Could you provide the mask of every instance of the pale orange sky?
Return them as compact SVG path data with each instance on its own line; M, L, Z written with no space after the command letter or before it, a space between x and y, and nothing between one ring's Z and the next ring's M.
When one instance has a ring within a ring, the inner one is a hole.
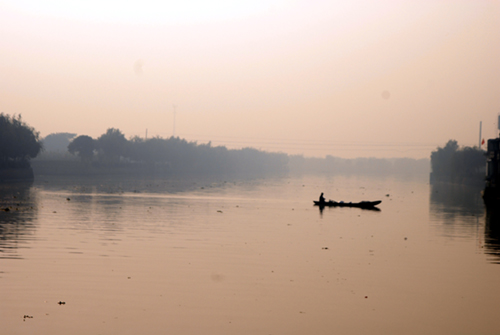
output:
M497 136L497 116L500 112L500 1L238 1L168 1L158 4L154 1L47 1L0 1L0 113L19 114L43 136L56 132L71 132L96 138L111 127L118 128L128 136L155 136L170 137L174 130L174 103L176 107L175 135L191 140L234 148L248 146L266 150L317 156L331 155L342 157L428 157L433 149L454 138L462 145L477 145L479 138L479 122L483 120L483 138Z

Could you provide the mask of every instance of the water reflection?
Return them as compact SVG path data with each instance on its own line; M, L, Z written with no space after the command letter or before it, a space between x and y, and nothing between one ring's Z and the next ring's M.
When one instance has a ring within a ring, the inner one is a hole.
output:
M440 231L441 235L453 238L462 237L472 237L477 236L477 227L484 222L484 205L481 196L481 188L476 186L449 184L439 183L431 186L430 205L431 220L436 223Z
M120 177L112 178L75 178L71 181L63 177L44 178L35 181L35 186L43 197L45 212L49 214L54 213L52 223L61 222L64 229L72 229L77 231L98 232L102 241L115 241L123 238L123 232L128 237L136 235L140 236L148 232L169 232L172 227L184 229L190 229L186 223L197 223L188 218L196 213L189 206L195 204L196 209L209 208L211 202L237 198L241 200L241 193L248 194L254 190L261 195L262 182L243 180L234 181L210 179L124 179Z
M320 214L320 216L322 219L325 208L326 208L329 210L350 210L376 212L380 212L381 210L380 208L376 207L361 208L357 207L338 207L320 206L315 206L318 207Z
M493 263L500 264L500 213L499 209L487 209L486 217L485 234L485 241L486 253L493 256L491 260Z
M482 188L473 186L452 184L443 184L439 183L431 186L430 203L430 208L431 220L436 223L441 235L453 238L462 237L472 237L477 236L477 230L479 226L484 220L484 206L480 193Z
M168 194L174 194L190 192L201 190L206 193L213 189L218 192L226 187L244 183L248 185L253 185L244 182L248 180L225 178L227 179L213 178L199 178L195 177L187 178L158 179L150 178L130 178L119 176L115 178L105 177L79 177L73 178L63 177L45 176L35 181L35 186L50 191L64 191L79 194L120 194L127 193Z
M430 203L430 212L438 225L442 235L454 238L461 237L477 238L481 244L483 235L482 231L484 226L484 240L485 252L493 257L489 260L493 263L500 264L500 215L498 210L486 209L481 196L481 186L442 184L437 184L431 186Z
M480 216L484 215L484 207L481 195L482 188L479 186L475 186L452 184L438 183L431 186L430 203L431 201L431 211L437 213L444 213L449 220L453 221L457 218L469 216Z
M31 240L35 232L34 220L37 214L36 196L36 192L32 187L32 183L15 183L11 184L0 184L0 258L6 259L12 259L21 258L18 254L18 249L25 246L25 242Z
M55 193L44 193L46 198L52 200L51 204L56 209L58 205L60 211L66 211L61 213L62 218L66 220L67 226L77 230L85 231L89 231L97 229L104 233L108 233L112 236L118 231L123 231L122 222L127 222L126 213L121 209L127 205L123 196L119 194L115 195L111 195L99 196L99 194L77 194L79 193L70 194L54 192ZM56 199L65 197L68 196L66 203L63 207Z

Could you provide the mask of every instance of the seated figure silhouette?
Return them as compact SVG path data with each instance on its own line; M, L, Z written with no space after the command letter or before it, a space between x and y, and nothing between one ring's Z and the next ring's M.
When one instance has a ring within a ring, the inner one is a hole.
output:
M325 199L323 195L325 193L322 192L319 198L319 203L321 203L321 204L325 203Z

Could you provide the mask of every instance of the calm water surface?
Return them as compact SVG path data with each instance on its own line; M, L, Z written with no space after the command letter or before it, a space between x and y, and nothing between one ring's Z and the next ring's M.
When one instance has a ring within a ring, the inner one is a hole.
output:
M129 181L39 180L33 185L1 187L0 208L10 207L9 211L0 211L0 334L500 334L500 288L500 226L497 214L485 211L477 189L446 185L431 186L424 180L358 177L309 177L301 177L244 181L239 180ZM381 212L352 208L326 208L321 212L311 204L321 191L327 199L354 201L382 199Z

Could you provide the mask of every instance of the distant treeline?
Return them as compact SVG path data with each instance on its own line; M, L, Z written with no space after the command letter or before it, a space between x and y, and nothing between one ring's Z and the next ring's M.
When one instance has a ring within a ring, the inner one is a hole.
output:
M199 144L175 137L165 139L157 137L146 139L135 137L127 140L119 129L109 128L106 133L95 139L85 135L77 136L70 133L51 134L44 139L46 150L38 160L50 161L59 160L58 167L48 167L44 170L51 170L55 173L61 173L66 169L84 173L92 169L105 173L112 167L134 169L143 174L144 167L156 174L243 174L247 175L282 174L288 172L295 174L348 174L379 175L428 175L430 171L429 159L392 158L394 159L368 158L345 159L331 156L323 158L311 158L298 155L289 155L281 153L271 153L249 148L235 150L220 146L212 146L211 143ZM70 164L77 156L81 162L78 166L75 161Z
M335 157L329 155L324 158L310 158L299 155L289 156L289 169L291 173L335 174L354 175L428 175L430 168L428 159L394 158L363 158L347 159Z
M53 133L40 141L37 132L22 121L20 116L11 117L0 114L0 134L1 138L0 164L15 166L29 166L29 159L39 156L32 163L36 173L63 174L69 175L84 174L88 175L118 173L146 174L159 176L180 175L226 175L263 176L271 174L282 174L290 172L296 174L306 173L323 174L422 175L429 172L429 160L404 158L387 159L371 158L343 159L331 156L323 158L310 158L299 155L289 155L282 153L271 153L251 148L233 149L209 144L200 144L176 137L165 139L158 137L147 139L136 137L127 139L119 129L111 128L96 139L86 135L77 136L72 133ZM42 154L38 155L43 146Z
M92 169L127 168L137 171L146 171L161 175L175 175L198 174L210 175L221 174L236 174L255 175L278 174L286 173L288 168L288 155L281 153L270 153L250 148L231 150L221 146L212 146L211 143L205 144L199 144L176 137L165 139L158 137L147 139L136 137L127 140L121 131L111 127L97 139L84 135L73 138L71 133L60 133L57 140L56 134L49 135L53 145L59 148L63 147L58 142L68 141L67 148L68 152L80 158L82 164ZM57 156L48 154L46 158L53 158ZM65 156L59 154L59 158Z
M449 140L444 147L439 147L431 153L431 182L439 181L457 183L480 183L484 181L485 175L486 162L487 158L485 152L477 147L459 147L457 141L453 140Z

